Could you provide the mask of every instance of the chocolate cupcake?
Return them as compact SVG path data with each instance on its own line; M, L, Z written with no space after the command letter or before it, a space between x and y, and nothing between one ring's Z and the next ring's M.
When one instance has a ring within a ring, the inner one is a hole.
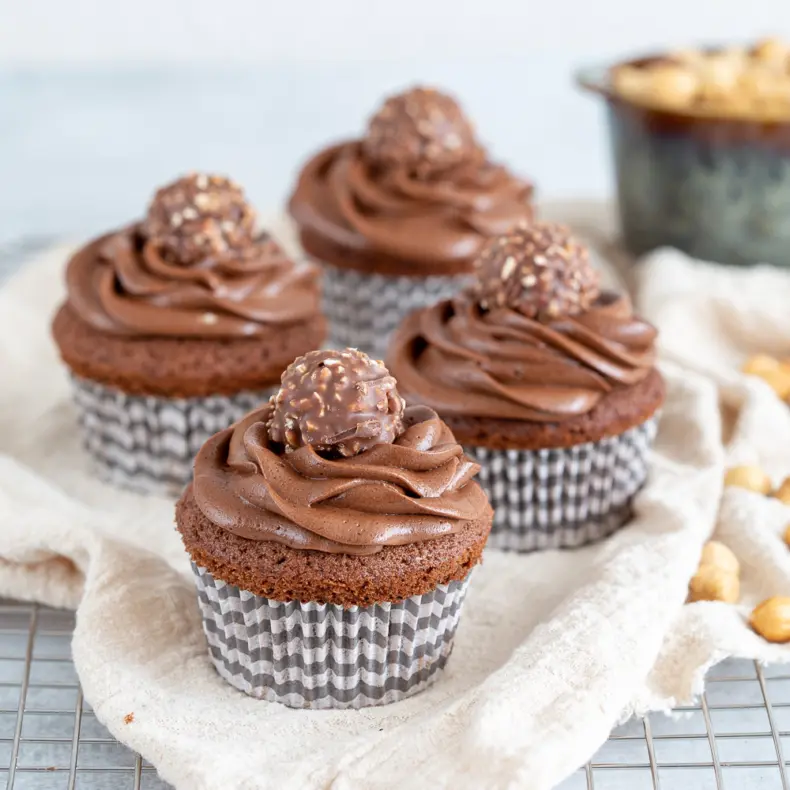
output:
M479 560L491 526L492 511L479 485L472 480L479 467L467 458L446 425L428 407L406 407L385 367L357 350L315 351L295 360L284 374L278 395L230 428L209 439L196 458L194 479L176 505L176 522L191 559L210 656L221 677L251 696L300 708L356 708L398 701L423 689L435 679L448 660L470 573Z
M320 292L316 267L292 262L269 235L256 231L254 212L238 186L224 178L193 173L163 188L155 194L145 219L92 240L72 257L67 266L67 299L55 316L52 334L71 373L86 446L102 476L115 483L146 491L179 492L190 477L194 455L207 438L268 398L292 357L322 343L326 324L319 311Z
M434 409L481 467L479 479L496 511L489 545L521 551L578 546L608 535L629 521L633 497L647 479L649 451L656 433L658 413L664 397L663 380L654 365L656 329L634 315L628 297L600 289L586 249L561 226L537 222L491 240L478 259L476 284L467 292L409 315L394 335L388 362L406 398Z
M336 144L318 153L303 168L289 204L305 252L324 266L324 309L330 323L330 338L332 345L360 347L377 357L384 355L392 331L408 312L452 295L466 284L474 261L488 236L508 231L516 222L532 217L532 186L490 161L466 116L453 98L433 89L416 88L387 99L369 122L364 138Z

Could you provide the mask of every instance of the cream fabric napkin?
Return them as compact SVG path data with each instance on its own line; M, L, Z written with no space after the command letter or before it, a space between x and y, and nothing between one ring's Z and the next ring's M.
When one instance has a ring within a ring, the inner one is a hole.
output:
M489 551L475 572L448 670L433 688L399 704L353 712L296 711L247 698L222 682L208 661L186 557L174 530L171 501L137 496L104 486L90 475L79 442L65 376L48 336L48 319L61 294L61 267L67 250L59 248L38 259L0 292L0 594L78 608L73 654L87 699L113 734L152 762L165 780L184 790L271 790L468 788L548 790L591 756L616 723L634 713L667 709L700 691L705 668L729 654L771 660L790 660L790 648L768 645L750 631L745 620L752 605L767 595L790 592L790 554L780 539L790 508L742 490L722 490L723 471L730 462L760 462L778 481L790 472L790 410L763 384L732 370L749 351L790 349L790 276L773 270L738 271L698 265L673 252L658 253L640 267L637 283L643 309L661 327L668 391L650 483L639 498L634 524L603 544L573 552L519 556ZM743 565L743 603L738 606L703 603L684 607L687 583L696 566L703 541L714 531L738 554Z

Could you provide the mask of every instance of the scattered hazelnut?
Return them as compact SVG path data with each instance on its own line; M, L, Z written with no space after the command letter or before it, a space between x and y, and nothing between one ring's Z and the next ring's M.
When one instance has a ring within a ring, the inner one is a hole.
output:
M786 504L790 505L790 477L787 477L773 493L772 496Z
M764 380L776 393L781 399L786 400L790 395L790 365L766 354L759 354L750 358L742 368L743 373L756 376Z
M703 548L699 566L714 566L726 572L737 576L740 572L740 565L738 560L734 553L725 545L717 541L709 541Z
M750 620L751 628L769 642L782 643L790 641L790 597L777 596L768 599L759 604L752 613Z
M786 401L790 395L790 371L776 371L776 372L760 376L774 391L779 398Z
M721 601L727 603L734 603L738 601L740 590L740 585L738 575L712 565L703 565L698 570L694 577L690 580L688 602L705 601Z
M762 376L767 373L772 373L782 369L783 363L771 356L766 354L756 354L749 358L742 367L742 372L751 375L758 376Z
M703 548L698 569L689 584L688 601L720 601L728 603L736 603L740 593L740 584L739 579L740 565L734 553L725 545L717 541L709 541Z
M772 487L770 479L767 475L760 467L754 466L736 466L727 470L724 482L725 486L742 488L766 495L770 492Z

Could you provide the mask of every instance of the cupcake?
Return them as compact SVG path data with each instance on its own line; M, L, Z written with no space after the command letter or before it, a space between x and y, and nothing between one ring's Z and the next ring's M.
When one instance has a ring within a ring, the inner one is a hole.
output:
M447 426L426 406L405 407L386 368L360 351L314 351L295 360L285 372L277 395L233 426L212 437L197 454L194 478L176 505L176 522L192 564L210 657L222 679L251 696L297 708L353 708L390 703L419 692L436 679L448 660L472 568L479 562L493 515L480 486L472 480L479 467L466 457Z
M303 168L289 204L305 252L324 267L324 310L329 320L331 345L359 347L378 357L383 356L392 331L407 313L453 295L467 282L474 261L488 236L505 232L519 221L532 217L532 186L490 161L458 103L448 95L429 88L416 88L388 99L369 121L364 138L336 144L318 153Z
M476 262L476 282L467 292L410 314L394 334L388 363L407 400L433 408L481 467L479 479L496 511L489 546L520 551L578 546L606 536L629 521L633 497L647 479L649 450L656 434L658 415L664 396L664 385L655 365L656 329L633 314L628 297L601 289L586 249L571 237L566 227L538 222L490 240Z
M255 230L255 214L240 188L227 178L192 173L157 191L143 220L97 238L76 252L67 266L67 298L55 316L52 333L72 377L86 447L103 479L143 491L179 492L190 478L194 455L207 438L268 398L292 357L323 343L326 322L319 312L320 292L316 267L292 262L269 235Z

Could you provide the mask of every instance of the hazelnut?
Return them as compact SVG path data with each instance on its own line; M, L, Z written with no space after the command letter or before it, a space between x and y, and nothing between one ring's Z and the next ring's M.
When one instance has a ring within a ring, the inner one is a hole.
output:
M773 373L782 369L785 365L779 360L767 354L757 354L750 357L744 364L741 369L746 374L760 377L767 373Z
M749 359L744 365L742 371L747 374L761 378L772 387L781 398L786 399L790 389L790 360L780 360L765 354L757 354Z
M692 112L700 116L710 115L766 121L790 119L790 46L774 37L758 42L751 50L741 47L731 47L717 51L689 50L678 51L635 66L626 63L612 71L612 84L617 93L636 102L659 108Z
M689 583L688 602L705 601L719 601L727 603L734 603L738 601L740 590L740 585L738 575L712 565L702 565Z
M685 106L691 103L699 89L699 79L693 71L684 66L666 64L651 70L649 87L652 100L658 105L665 107L677 108Z
M783 538L784 541L787 546L790 547L790 524L788 524L784 531Z
M738 560L734 553L725 545L717 541L708 541L703 548L699 566L714 566L727 573L738 575L740 571L740 565Z
M730 51L706 55L697 66L701 82L700 90L703 100L709 103L716 103L723 104L731 100L738 83L739 76L743 68L741 60Z
M790 477L787 477L773 493L772 496L786 504L790 505Z
M756 60L769 65L785 68L790 60L790 48L783 42L777 38L771 37L757 42L752 50L752 57Z
M737 466L728 469L725 476L724 485L728 487L736 487L745 489L766 495L770 492L772 487L770 479L767 475L760 467L754 466Z
M774 391L780 399L785 400L790 396L790 371L778 371L771 373L767 373L760 376Z
M782 643L790 641L790 597L775 596L764 601L757 606L752 613L750 620L751 628L769 642Z
M650 99L650 82L649 73L647 70L627 65L623 65L614 69L611 76L613 86L618 93L623 96L637 101L642 100Z
M670 53L668 57L673 61L682 64L693 67L701 67L709 57L704 52L694 49L681 49Z

